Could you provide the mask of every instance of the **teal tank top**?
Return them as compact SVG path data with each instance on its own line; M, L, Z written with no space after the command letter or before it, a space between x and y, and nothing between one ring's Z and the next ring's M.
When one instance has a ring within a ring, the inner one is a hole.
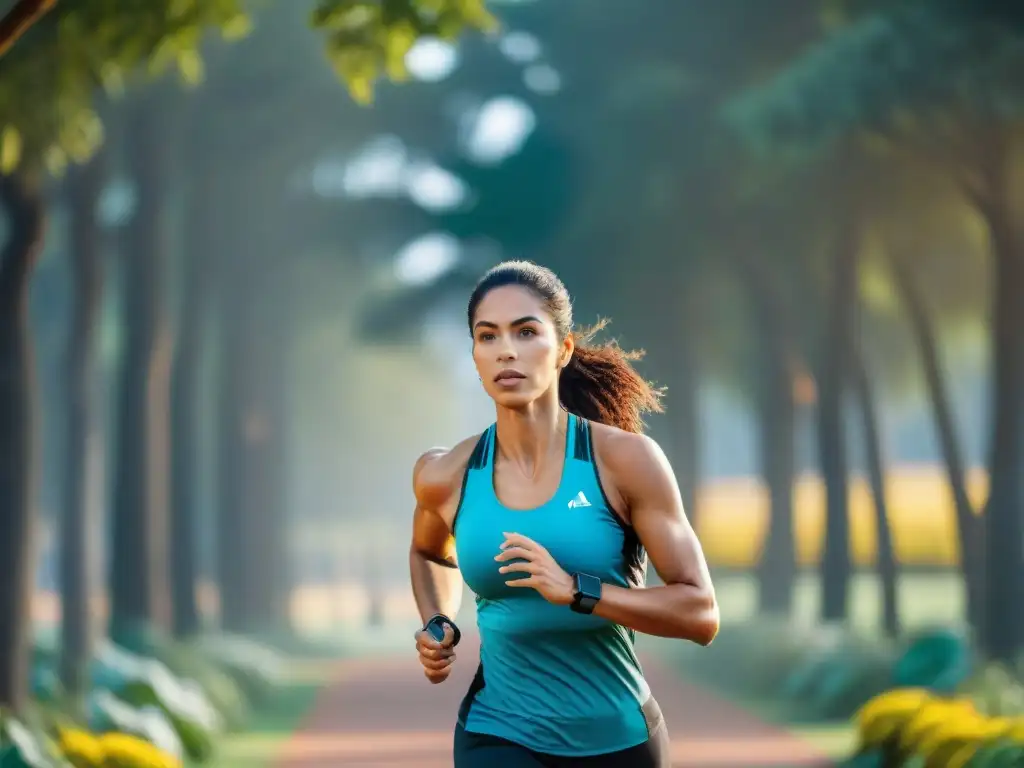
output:
M626 749L648 741L648 725L642 708L651 696L634 649L634 632L599 617L575 613L569 607L552 605L533 589L511 588L504 582L519 575L498 573L501 563L494 560L506 532L517 532L542 544L567 573L583 572L620 587L643 587L646 575L646 555L634 531L611 509L601 486L594 460L589 421L569 414L563 472L558 490L546 504L530 510L515 510L502 505L494 490L493 471L497 448L495 424L484 432L469 460L454 526L457 560L465 582L476 595L477 620L481 643L480 666L459 711L459 723L468 731L507 739L537 752L563 756L588 756Z

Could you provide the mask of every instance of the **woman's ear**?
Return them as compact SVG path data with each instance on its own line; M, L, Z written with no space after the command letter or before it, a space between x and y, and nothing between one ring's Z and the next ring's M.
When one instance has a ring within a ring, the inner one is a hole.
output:
M575 350L574 339L570 333L563 342L559 363L559 369L565 369L570 363Z

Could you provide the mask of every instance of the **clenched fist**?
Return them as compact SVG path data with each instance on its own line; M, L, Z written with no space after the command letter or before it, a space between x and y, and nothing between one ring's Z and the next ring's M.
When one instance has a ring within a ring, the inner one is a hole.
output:
M427 679L434 684L440 683L448 678L456 658L453 646L455 634L451 626L445 622L443 639L439 642L425 629L418 630L415 635L417 651Z

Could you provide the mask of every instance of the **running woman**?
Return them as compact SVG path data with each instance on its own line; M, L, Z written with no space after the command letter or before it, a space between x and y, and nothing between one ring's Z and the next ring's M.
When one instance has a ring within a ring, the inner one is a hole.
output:
M632 368L629 355L613 344L589 345L592 333L574 334L570 295L554 273L530 262L499 263L482 278L469 299L468 318L477 372L496 409L496 422L453 448L428 450L414 465L413 482L416 503L410 559L412 588L425 626L415 634L418 656L429 681L441 684L450 674L460 633L453 619L460 606L463 579L476 596L481 663L458 712L454 735L455 768L668 768L671 764L668 732L633 647L636 632L709 645L719 629L719 612L705 557L684 511L676 479L660 447L643 433L642 413L660 410L659 395ZM645 589L648 556L665 585ZM429 630L443 628L440 641Z

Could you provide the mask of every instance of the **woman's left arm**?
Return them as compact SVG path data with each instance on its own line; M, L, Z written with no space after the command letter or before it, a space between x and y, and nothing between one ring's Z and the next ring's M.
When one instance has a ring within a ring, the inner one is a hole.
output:
M685 513L680 492L669 462L656 442L644 436L619 434L609 441L604 461L616 489L628 506L632 525L664 585L634 590L604 583L601 598L593 612L608 620L646 634L689 640L704 646L711 643L719 630L719 609L703 550Z

